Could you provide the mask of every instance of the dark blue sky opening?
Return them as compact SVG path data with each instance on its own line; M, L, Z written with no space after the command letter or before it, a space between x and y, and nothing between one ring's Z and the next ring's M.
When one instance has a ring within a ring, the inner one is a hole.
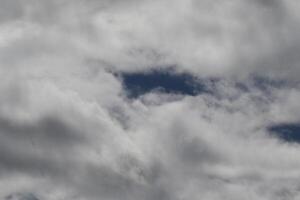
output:
M151 91L156 90L166 93L170 93L187 95L194 96L207 91L203 82L197 79L193 76L188 74L177 74L166 71L153 71L145 73L125 73L121 74L121 76L125 90L127 91L128 97L132 98L136 98Z
M287 142L289 142L300 143L300 123L295 123L291 124L281 124L272 126L267 129L270 131L271 135L274 135L279 138Z

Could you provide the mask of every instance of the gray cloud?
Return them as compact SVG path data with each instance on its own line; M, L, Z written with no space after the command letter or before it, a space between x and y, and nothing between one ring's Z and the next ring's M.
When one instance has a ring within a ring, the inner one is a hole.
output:
M39 199L32 194L30 193L28 194L24 193L26 194L19 193L15 193L17 194L7 195L9 196L5 197L5 200L37 200Z

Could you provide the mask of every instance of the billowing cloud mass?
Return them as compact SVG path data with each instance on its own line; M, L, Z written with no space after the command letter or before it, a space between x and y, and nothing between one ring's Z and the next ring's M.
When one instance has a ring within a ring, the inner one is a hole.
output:
M162 200L300 200L300 145L290 137L288 141L269 132L282 124L291 124L296 128L300 122L300 11L300 2L295 0L72 0L0 0L0 200ZM174 74L187 74L203 84L208 91L189 95L171 92L164 88L145 92L130 98L121 74L139 73L144 75L152 71L167 71Z

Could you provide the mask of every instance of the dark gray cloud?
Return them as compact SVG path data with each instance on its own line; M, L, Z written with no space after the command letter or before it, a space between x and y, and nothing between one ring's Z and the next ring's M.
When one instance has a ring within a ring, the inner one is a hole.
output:
M34 194L30 193L15 193L17 194L12 194L5 197L5 200L38 200L38 199Z
M35 122L30 123L15 122L11 120L2 118L0 121L0 129L3 137L8 137L12 138L16 140L21 139L31 138L32 140L36 139L40 142L46 141L47 143L50 142L56 144L61 144L68 145L69 142L84 142L84 133L78 133L78 130L74 129L68 125L56 116L54 117L49 116L39 120Z
M21 1L14 1L5 0L1 1L2 6L1 7L0 21L3 22L22 17L23 13L23 9L22 6Z
M46 174L56 177L67 174L73 170L68 169L73 162L69 160L72 155L69 155L73 149L75 149L77 145L81 146L86 145L84 132L79 132L79 128L72 127L57 116L53 117L46 117L33 122L17 122L12 120L1 118L0 123L0 130L1 148L0 159L0 175L5 176L10 173L29 173L33 175L42 176Z

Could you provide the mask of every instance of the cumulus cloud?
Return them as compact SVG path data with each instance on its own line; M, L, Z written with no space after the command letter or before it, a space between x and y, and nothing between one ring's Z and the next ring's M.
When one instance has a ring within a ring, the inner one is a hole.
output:
M0 0L0 150L0 200L46 200L69 199L88 200L99 199L162 200L205 199L209 200L230 199L292 200L300 198L300 173L299 144L286 142L269 133L269 127L277 124L300 123L300 112L298 104L300 97L299 74L299 2L292 0L257 0L253 1L243 0L222 1L218 0L183 1L177 0L150 1L146 0L75 0ZM183 74L187 74L203 84L210 92L188 95L154 90L144 92L134 98L128 98L128 91L119 75L132 73L145 75L152 70L159 72L170 70L179 77Z

